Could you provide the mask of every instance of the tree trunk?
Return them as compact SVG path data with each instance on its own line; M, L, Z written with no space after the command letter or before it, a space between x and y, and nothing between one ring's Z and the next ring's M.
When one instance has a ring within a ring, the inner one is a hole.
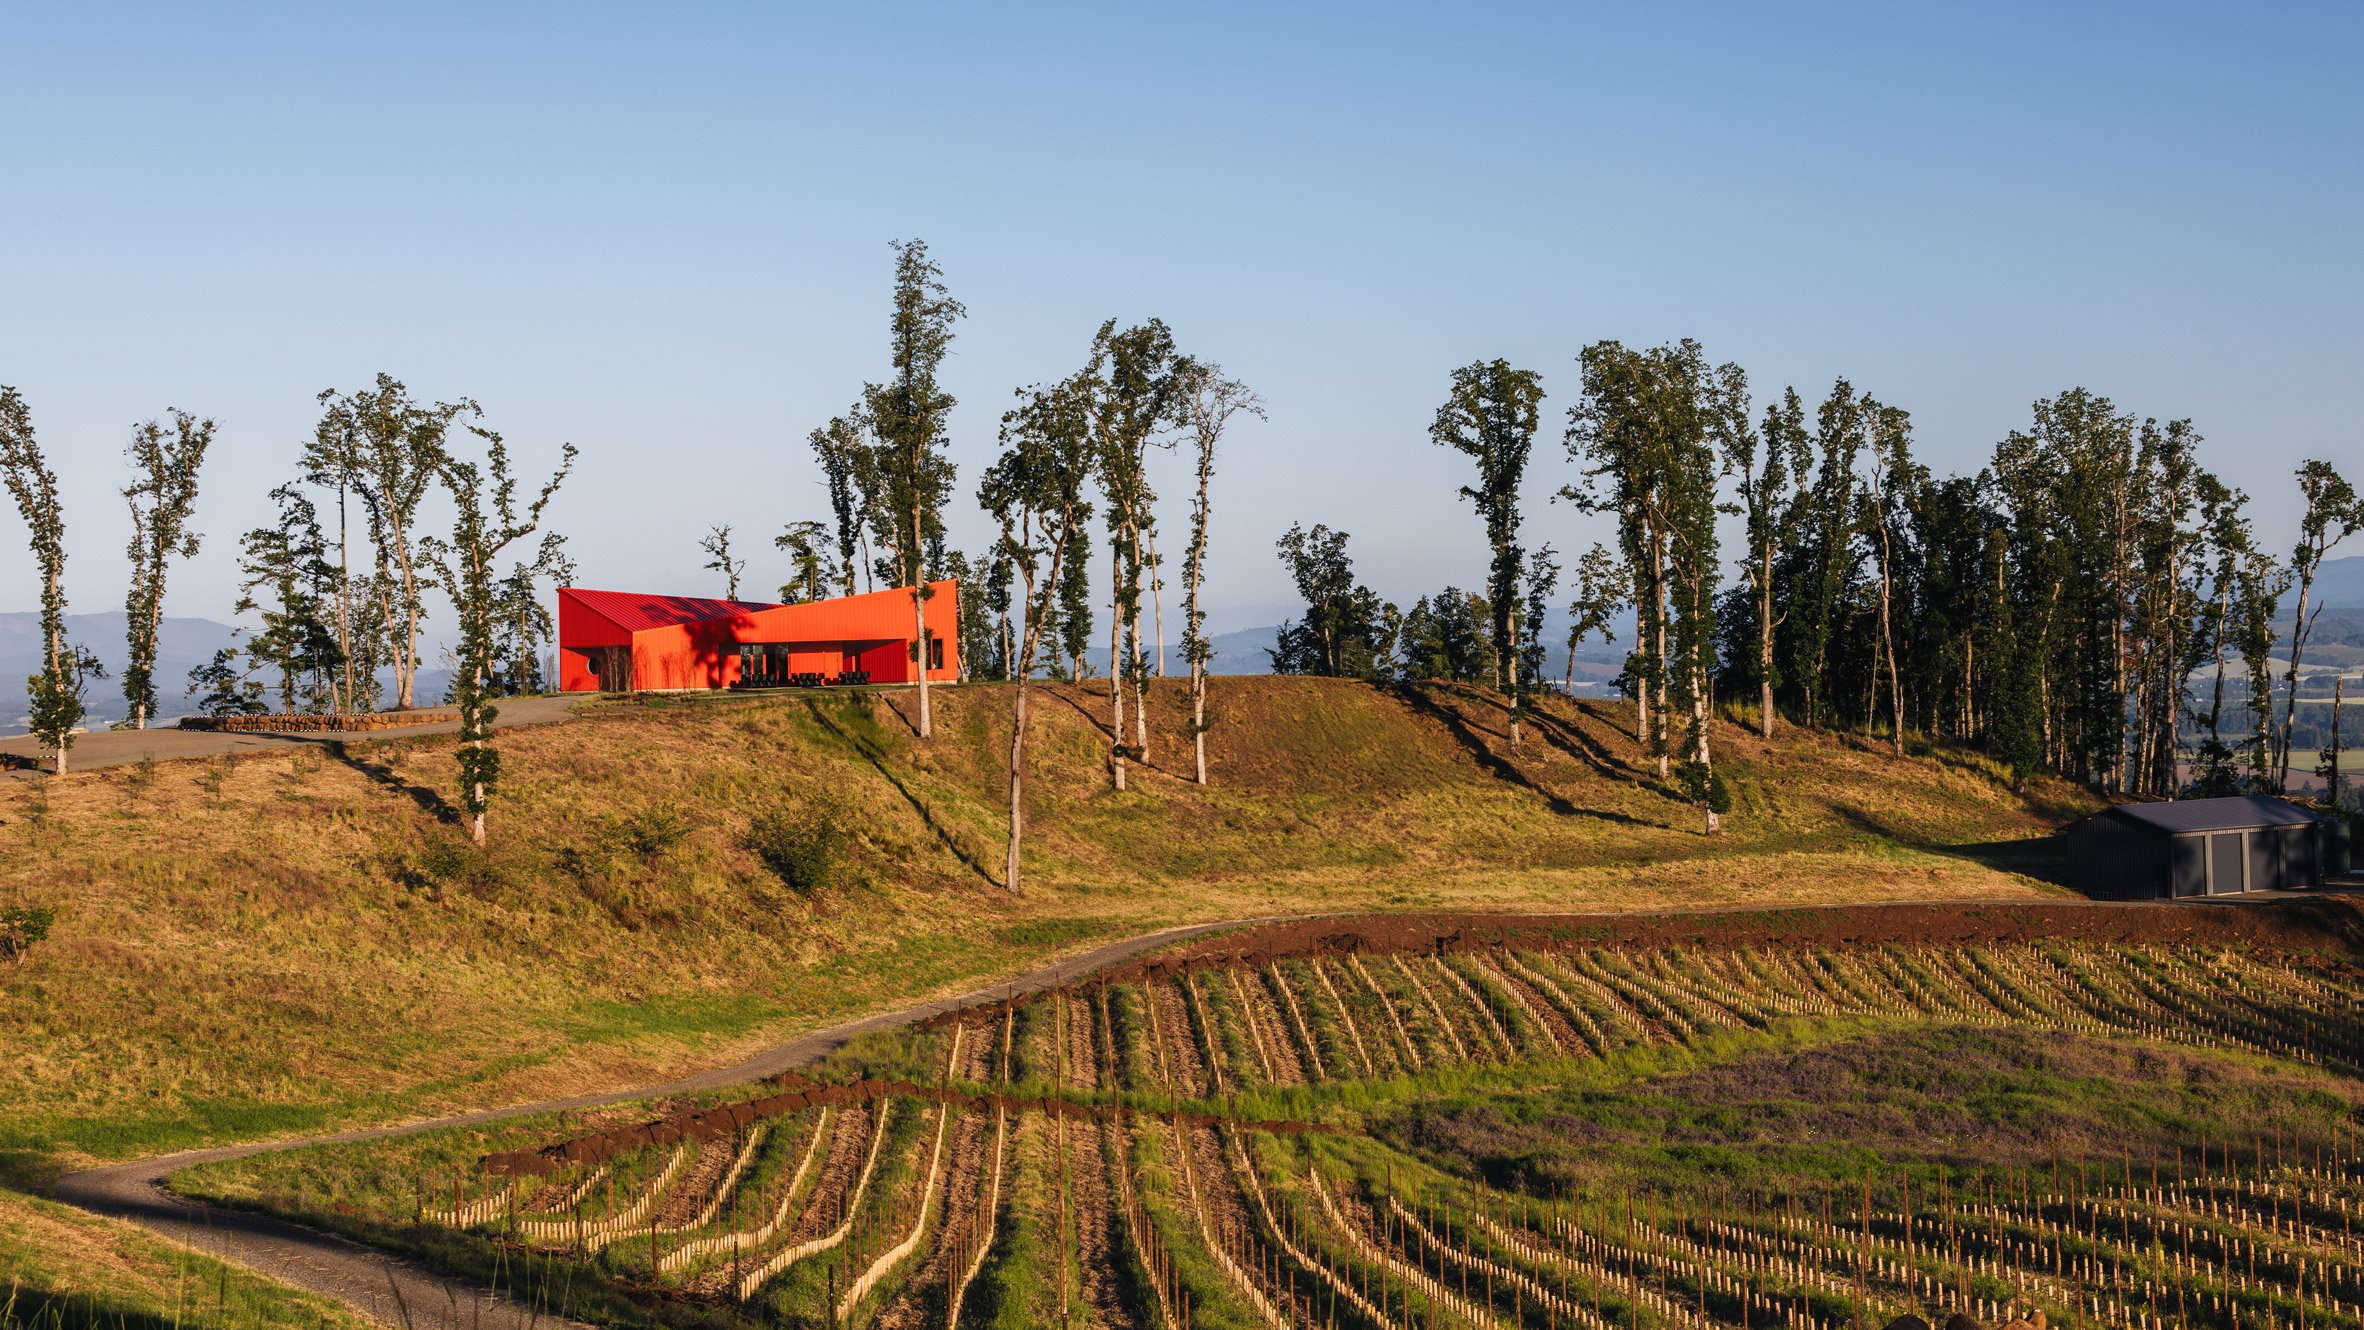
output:
M1110 744L1111 768L1114 788L1122 793L1127 787L1125 738L1122 639L1122 543L1113 537L1110 542L1112 613L1110 644L1110 701L1111 711Z
M1152 603L1156 653L1155 662L1155 678L1166 678L1166 643L1162 615L1162 578L1154 541L1154 527L1143 533L1143 542L1147 553Z
M1013 710L1013 728L1008 793L1008 839L1005 863L1005 888L1014 893L1020 889L1021 849L1023 833L1023 793L1027 723L1028 684L1024 673L1017 673Z
M1892 584L1891 561L1891 543L1883 497L1880 516L1882 548L1880 614L1882 637L1890 684L1893 733L1893 755L1900 758L1905 755L1905 724L1902 714L1902 698L1900 678L1893 640L1891 601Z
M1191 681L1193 709L1193 734L1196 783L1202 786L1208 784L1205 740L1205 716L1206 670L1203 662L1193 662Z
M1775 629L1772 600L1773 543L1769 540L1761 549L1759 583L1760 671L1760 735L1770 741L1774 732L1774 688L1771 677L1773 672Z
M914 611L918 693L918 728L921 739L932 739L932 719L928 677L931 660L930 643L925 620L925 606L927 594L926 571L921 560L921 552L924 548L924 518L921 509L914 507L912 532L912 554L909 565L914 581L912 596Z
M2308 634L2307 609L2315 567L2311 562L2302 569L2292 635L2290 658L2287 674L2287 693L2283 721L2275 741L2278 755L2275 765L2280 769L2275 792L2286 794L2290 775L2295 709L2300 676L2299 671Z
M1149 758L1149 733L1147 723L1146 683L1148 672L1143 656L1143 642L1136 593L1127 634L1131 654L1134 695L1135 755L1146 764ZM1129 529L1129 538L1132 548L1132 561L1138 575L1143 566L1144 533L1136 526ZM1154 548L1150 545L1149 582L1155 602ZM1162 652L1162 626L1159 630Z
M349 713L358 711L351 636L351 588L349 566L349 535L347 486L341 477L338 488L340 574L337 599L338 639L344 679L344 695L340 704L340 711Z

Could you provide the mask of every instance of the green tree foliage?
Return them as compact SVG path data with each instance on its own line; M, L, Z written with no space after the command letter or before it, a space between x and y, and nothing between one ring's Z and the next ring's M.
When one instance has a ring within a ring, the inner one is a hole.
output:
M936 375L953 341L952 326L966 311L950 295L923 241L897 242L895 288L890 331L891 374L887 382L865 387L864 408L878 442L876 474L884 481L880 491L888 520L878 535L893 557L895 583L912 589L919 734L925 739L933 733L926 664L930 657L924 606L929 593L928 550L942 548L942 505L956 475L947 455L949 414L956 400L941 388Z
M132 577L126 603L127 661L121 680L129 728L143 728L158 706L154 669L169 561L197 555L201 539L188 525L197 494L200 468L216 430L215 422L173 409L171 429L154 419L135 426L127 453L137 477L123 492L132 517L133 533L127 551Z
M836 567L843 579L843 595L852 596L865 587L857 584L873 575L868 532L881 521L876 453L868 438L865 413L859 407L845 416L834 417L807 437L821 469L831 508L837 551Z
M47 940L54 926L56 915L54 907L36 906L0 907L0 959L22 964L30 949Z
M1631 577L1619 557L1604 546L1595 543L1579 560L1575 569L1575 591L1569 607L1570 626L1566 644L1568 655L1563 686L1573 690L1576 653L1587 639L1597 635L1606 643L1613 642L1615 617L1630 605Z
M1346 552L1349 535L1318 524L1308 532L1294 523L1278 542L1281 559L1307 608L1303 618L1282 623L1270 656L1275 673L1378 679L1389 675L1400 623L1397 609L1355 581L1351 558Z
M1450 586L1435 594L1420 598L1401 617L1397 649L1400 656L1399 675L1406 683L1430 680L1486 684L1494 679L1495 660L1489 631L1495 615L1486 596Z
M2309 609L2313 582L2324 560L2339 544L2364 526L2364 506L2353 487L2327 462L2309 459L2298 468L2297 479L2304 504L2299 533L2288 569L2297 589L2282 719L2274 737L2275 789L2287 789L2291 768L2295 713L2304 654L2322 608L2319 602Z
M576 567L565 549L565 538L560 532L545 533L533 560L516 562L496 587L493 689L512 696L529 696L553 691L558 683L542 666L542 650L556 641L554 620L540 593L540 584L547 579L556 588L572 584Z
M1561 492L1585 510L1611 513L1617 520L1622 557L1631 577L1639 640L1630 672L1637 705L1637 732L1656 757L1663 779L1678 745L1670 726L1679 715L1683 729L1678 744L1692 762L1712 764L1708 724L1716 657L1717 491L1724 456L1744 448L1738 436L1749 429L1745 378L1735 365L1710 367L1698 343L1687 341L1638 352L1615 342L1596 343L1581 354L1582 396L1570 412L1567 447L1585 469L1583 483Z
M94 653L65 641L65 616L63 516L55 478L39 446L26 404L16 388L0 385L0 483L5 483L26 528L40 583L40 627L44 664L41 672L27 679L32 734L52 755L53 772L65 774L68 752L85 713L83 697L88 681L105 673Z
M1552 598L1556 593L1562 570L1556 551L1548 542L1527 557L1522 592L1522 612L1518 621L1518 673L1531 686L1539 686L1544 678L1546 649L1543 637ZM1523 705L1525 692L1523 687L1520 696Z
M1190 672L1195 779L1202 786L1208 781L1205 737L1210 723L1207 711L1207 677L1213 649L1205 634L1206 617L1202 600L1209 539L1210 492L1216 451L1233 418L1244 413L1262 419L1265 414L1262 400L1244 384L1226 377L1218 365L1203 363L1192 366L1180 410L1195 450L1195 489L1185 567L1185 606L1182 647Z
M1145 713L1146 676L1152 667L1145 650L1140 619L1146 552L1153 544L1155 494L1148 481L1148 449L1167 442L1169 431L1182 424L1182 411L1199 369L1177 351L1171 332L1160 320L1120 330L1112 319L1098 329L1086 369L1072 381L1091 429L1095 478L1103 499L1103 516L1109 544L1109 634L1112 780L1116 789L1125 789L1129 758L1147 756L1148 734ZM1132 743L1125 742L1126 682L1133 683L1134 717Z
M789 555L791 579L780 587L779 594L783 603L798 604L826 599L834 595L843 576L828 544L829 532L825 523L809 520L790 522L781 534L774 539L775 546Z
M998 526L997 559L1005 561L1016 584L1020 623L1007 673L1015 680L1008 790L1008 826L1004 886L1013 892L1020 889L1030 687L1038 656L1062 610L1067 571L1079 561L1092 508L1084 496L1093 463L1086 388L1074 381L1025 390L1001 422L1001 455L985 473L978 500Z
M1811 511L1809 483L1813 442L1805 424L1802 402L1793 387L1765 411L1761 434L1742 429L1727 429L1726 468L1737 477L1749 556L1742 568L1747 594L1736 597L1725 621L1735 647L1730 658L1741 683L1754 682L1759 694L1760 735L1771 738L1775 719L1775 691L1782 680L1774 643L1791 607L1779 593L1778 571L1797 546Z
M240 668L241 652L235 647L224 647L217 650L209 662L193 667L188 674L187 696L195 697L202 715L214 717L262 714L268 711L262 684L252 678L250 671Z
M1518 666L1516 617L1520 599L1523 552L1518 542L1521 521L1519 495L1544 394L1539 375L1498 360L1472 363L1453 372L1451 392L1430 426L1431 441L1463 453L1476 463L1477 482L1458 491L1476 507L1484 526L1489 552L1489 572L1486 596L1490 608L1489 637L1492 685L1512 699L1514 742L1517 730L1518 700L1525 681Z
M419 664L419 634L425 615L424 595L433 571L420 560L419 505L434 485L451 425L461 417L481 414L473 401L416 403L403 383L381 372L372 387L343 395L331 390L318 394L325 412L304 457L307 476L335 479L341 500L348 489L363 503L375 563L365 589L380 601L372 618L386 645L398 708L413 707ZM332 636L349 643L358 633L343 622L363 587L348 575L338 585L346 613L333 616Z
M534 533L550 500L571 470L577 451L572 443L562 445L560 465L531 501L520 507L504 441L498 433L470 423L467 429L485 444L482 463L445 452L435 470L453 504L454 520L449 543L437 542L432 562L453 604L460 634L452 693L460 713L458 762L462 809L472 842L481 848L486 839L486 815L499 783L500 757L492 741L497 708L490 703L498 661L496 639L502 610L498 562L506 548Z
M343 659L331 613L342 579L325 541L315 505L297 484L277 486L270 494L279 512L277 523L249 531L240 540L241 597L234 611L259 614L262 628L249 636L246 652L252 663L277 675L281 709L287 713L334 711Z
M997 634L993 589L989 583L993 559L973 558L961 550L948 550L942 557L941 574L958 585L958 664L962 680L1002 679L1002 665L998 659ZM1006 611L1008 589L1003 585L1001 601Z

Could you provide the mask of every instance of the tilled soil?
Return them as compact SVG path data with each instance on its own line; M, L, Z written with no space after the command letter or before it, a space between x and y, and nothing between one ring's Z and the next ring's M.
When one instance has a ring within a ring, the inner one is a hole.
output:
M1266 965L1283 958L1355 952L1439 954L1476 949L1533 949L1572 944L1651 949L1716 946L1865 946L1891 943L1944 945L2057 939L2113 943L2216 943L2276 952L2364 956L2364 908L2342 896L2292 901L2194 904L2089 901L1931 902L1663 913L1544 915L1433 912L1281 921L1218 934L1145 959L1126 962L1104 972L1107 983L1125 983L1183 968L1240 964Z
M871 1324L878 1330L918 1330L940 1324L949 1305L950 1282L964 1272L974 1251L974 1233L983 1174L991 1169L990 1149L993 1142L992 1115L967 1111L956 1116L948 1132L947 1151L949 1158L942 1190L943 1209L932 1241L923 1243L924 1259L905 1281L894 1299Z
M820 1165L817 1180L780 1245L792 1245L819 1237L833 1229L842 1217L848 1196L867 1156L876 1115L887 1110L886 1100L871 1104L847 1107L836 1115L837 1120Z
M692 1146L693 1154L684 1164L660 1199L656 1209L656 1222L662 1227L677 1227L693 1221L715 1193L737 1152L737 1143L724 1140L700 1142Z
M1251 975L1244 975L1241 967L1230 967L1225 973L1227 989L1235 1009L1249 1028L1250 1043L1259 1049L1259 1068L1264 1067L1269 1059L1270 1082L1282 1086L1303 1085L1307 1078L1292 1035L1286 1030L1286 1019L1277 1009L1268 990Z
M1480 962L1482 972L1493 982L1514 995L1520 1010L1529 1020L1539 1023L1549 1030L1555 1046L1538 1051L1546 1054L1573 1055L1589 1048L1580 1032L1556 1009L1547 996L1529 984L1514 970L1489 958Z
M1054 999L1063 1006L1065 1082L1070 1087L1087 1092L1099 1089L1101 1085L1097 1032L1097 1013L1092 1003L1076 996L1065 996Z
M1066 1148L1068 1198L1081 1274L1081 1298L1087 1326L1112 1330L1140 1330L1142 1324L1132 1282L1123 1265L1124 1223L1109 1176L1116 1135L1124 1128L1099 1122L1079 1121L1067 1123ZM1056 1223L1055 1207L1050 1218Z
M1187 1097L1205 1097L1213 1092L1212 1083L1195 1034L1184 997L1176 982L1150 984L1147 989L1156 1005L1157 1028L1165 1051L1164 1064L1168 1089Z

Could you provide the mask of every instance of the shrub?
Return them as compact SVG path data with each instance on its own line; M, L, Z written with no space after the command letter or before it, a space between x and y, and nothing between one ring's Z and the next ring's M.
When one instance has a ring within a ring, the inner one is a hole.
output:
M793 889L806 893L834 886L843 839L832 809L816 806L774 808L753 816L743 843L777 878Z
M55 920L55 909L47 907L0 907L0 959L12 960L20 964L31 947L47 939Z
M691 828L689 822L671 809L659 807L642 810L625 819L621 829L624 842L635 854L645 859L657 857L679 845L689 836Z

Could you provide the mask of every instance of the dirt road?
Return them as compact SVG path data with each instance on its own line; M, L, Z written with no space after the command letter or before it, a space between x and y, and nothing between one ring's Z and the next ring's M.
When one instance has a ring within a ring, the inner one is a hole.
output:
M135 764L144 760L164 761L286 749L294 744L361 744L457 732L457 722L442 722L396 729L350 733L244 733L162 728L143 730L103 730L77 735L68 757L68 772ZM587 695L502 699L497 704L496 730L568 720L575 705ZM0 753L39 764L47 761L44 752L31 736L0 737ZM35 780L36 772L23 769L0 770L0 779Z

